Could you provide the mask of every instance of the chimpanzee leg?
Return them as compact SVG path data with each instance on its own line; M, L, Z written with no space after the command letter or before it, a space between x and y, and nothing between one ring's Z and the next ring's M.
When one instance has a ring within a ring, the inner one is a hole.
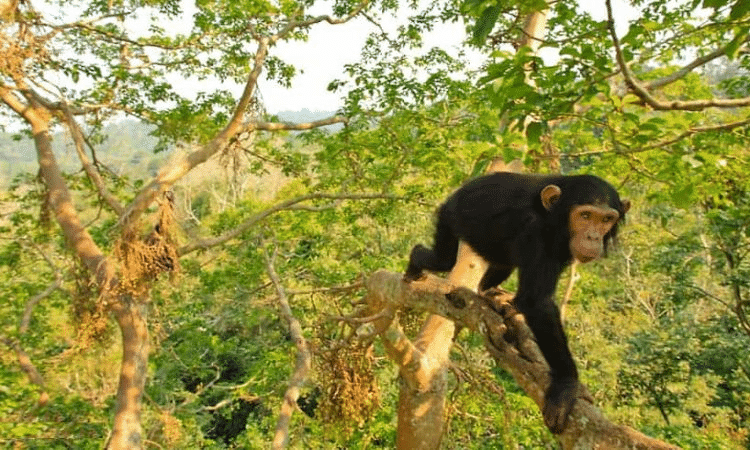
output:
M503 282L509 277L513 270L513 266L490 266L481 279L479 286L480 291L485 291L488 289L496 287Z
M438 217L434 239L433 250L421 245L416 245L412 250L410 257L410 262L405 274L405 279L410 280L414 280L420 278L421 274L424 269L436 272L445 272L450 270L456 262L459 242L457 237L452 232L446 212L440 211Z

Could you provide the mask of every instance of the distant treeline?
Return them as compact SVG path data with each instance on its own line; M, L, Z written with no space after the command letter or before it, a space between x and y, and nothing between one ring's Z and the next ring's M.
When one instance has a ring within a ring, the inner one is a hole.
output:
M107 139L96 146L97 158L100 162L107 164L108 168L119 175L153 176L166 155L162 153L155 154L154 149L158 140L150 134L155 127L132 120L124 120L106 126L104 130ZM29 136L19 133L0 133L0 189L6 189L15 177L22 173L36 174L38 167L33 139ZM60 131L53 135L53 149L63 170L67 172L72 172L81 169L71 138L67 132ZM277 113L278 120L288 122L307 122L329 117L335 113L304 109L300 111L285 111Z

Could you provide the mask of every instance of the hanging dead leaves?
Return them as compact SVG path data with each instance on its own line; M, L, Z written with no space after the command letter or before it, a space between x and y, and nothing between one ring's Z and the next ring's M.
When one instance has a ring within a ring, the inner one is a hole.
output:
M374 358L371 345L353 345L329 349L316 354L320 361L319 367L325 367L319 374L319 378L322 385L324 394L320 402L318 409L321 419L326 422L346 422L360 425L370 418L380 406L380 393L372 366Z
M125 230L115 246L115 255L121 263L120 284L121 289L132 294L139 295L143 293L157 276L164 272L176 272L179 268L176 240L174 236L174 194L170 191L166 191L160 201L156 224L148 235L144 238L140 232L138 226L130 226L128 230Z

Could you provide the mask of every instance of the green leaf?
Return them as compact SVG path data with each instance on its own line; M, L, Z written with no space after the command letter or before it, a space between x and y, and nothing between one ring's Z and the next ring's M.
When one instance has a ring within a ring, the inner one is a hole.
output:
M525 132L528 144L533 145L539 144L542 135L544 130L544 125L540 122L532 122L527 125Z
M506 162L509 162L519 158L524 154L519 150L509 146L508 146L504 148L503 148L502 152L503 156L503 160Z
M686 184L681 187L674 189L671 193L671 198L674 203L678 208L685 209L689 208L692 204L695 187L693 184Z
M703 6L704 8L708 8L717 9L725 5L726 5L727 1L725 0L703 0ZM738 3L745 1L743 0L738 0Z
M747 39L748 35L750 32L750 27L744 27L739 29L732 40L727 46L725 53L729 59L735 59L739 51L739 50Z
M736 21L740 20L750 12L750 3L746 0L738 0L732 7L729 16L730 20Z
M501 9L499 5L494 5L486 8L478 19L473 31L473 42L478 45L482 44L492 30L499 16Z

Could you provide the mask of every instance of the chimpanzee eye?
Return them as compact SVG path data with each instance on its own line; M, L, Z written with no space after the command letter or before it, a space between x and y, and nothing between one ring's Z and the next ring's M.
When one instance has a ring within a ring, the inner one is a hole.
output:
M587 211L583 211L585 212L581 212L580 216L585 220L589 220L591 217L591 213Z
M605 216L602 221L605 223L607 223L611 222L615 219L614 216L608 215L609 216Z

